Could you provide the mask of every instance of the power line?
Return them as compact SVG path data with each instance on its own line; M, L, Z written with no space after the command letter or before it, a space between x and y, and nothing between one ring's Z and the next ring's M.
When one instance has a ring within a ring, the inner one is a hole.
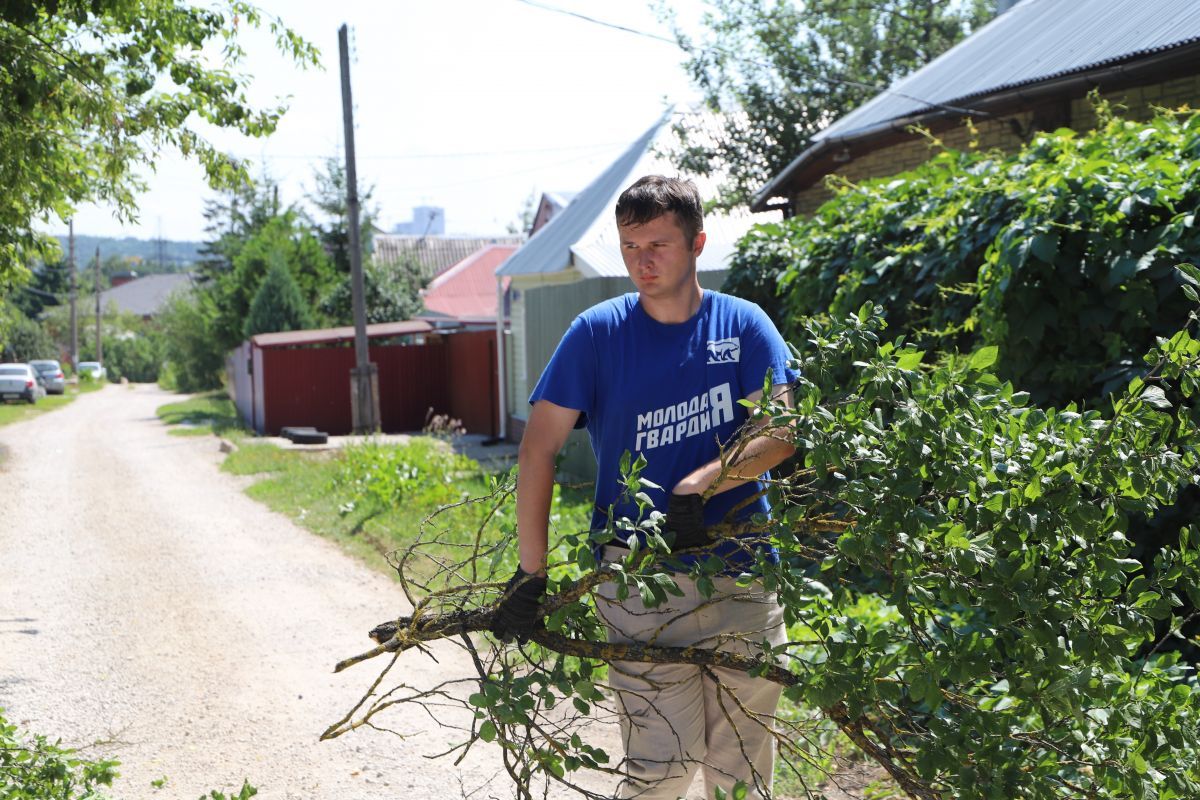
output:
M573 17L595 24L666 43L679 48L678 42L674 39L598 19L573 11L547 5L531 0L517 0L517 1L538 9Z
M789 65L781 68L796 76L803 76L821 81L875 91L881 94L890 94L933 108L976 117L991 117L988 112L965 108L922 98L876 84L869 83L842 76L826 74ZM533 0L515 0L519 2L543 10L577 18L590 23L670 44L676 47L689 56L694 55L694 49L683 46L679 41L648 32L594 18L570 10L547 5ZM701 49L701 53L707 51L727 56L739 56L740 54L727 49L714 46ZM747 62L769 69L781 67L765 61L747 58Z
M403 160L449 158L488 157L514 155L525 155L579 151L598 151L620 146L627 146L629 142L615 142L555 147L526 148L507 150L464 152L425 153L386 155L358 155L356 160ZM311 160L327 158L328 154L261 154L234 156L243 160L277 159L282 160Z
M599 154L592 154L568 159L547 164L540 164L536 167L495 175L473 178L468 180L414 187L409 188L409 191L416 192L430 191L434 190L488 182L501 179L536 173L548 169L589 160Z

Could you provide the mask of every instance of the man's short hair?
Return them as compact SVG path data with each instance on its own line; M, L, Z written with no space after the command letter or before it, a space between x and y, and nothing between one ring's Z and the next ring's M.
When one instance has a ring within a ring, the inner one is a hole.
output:
M649 175L641 178L622 192L616 203L616 223L623 226L645 224L667 213L674 213L688 241L692 242L703 229L703 208L698 189L692 181L679 178L669 178L659 175Z

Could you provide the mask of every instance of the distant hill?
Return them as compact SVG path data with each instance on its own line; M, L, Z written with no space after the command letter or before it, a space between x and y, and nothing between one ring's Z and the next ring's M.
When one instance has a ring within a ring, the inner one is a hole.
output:
M183 271L199 260L199 251L204 242L148 239L129 237L118 238L76 235L76 264L82 267L94 257L96 248L100 248L101 262L107 261L114 256L135 261L129 267L141 274ZM64 255L68 252L67 236L58 236Z

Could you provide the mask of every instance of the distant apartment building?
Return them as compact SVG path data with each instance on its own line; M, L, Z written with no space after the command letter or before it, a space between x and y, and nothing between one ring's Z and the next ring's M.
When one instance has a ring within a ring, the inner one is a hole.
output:
M445 212L443 208L431 206L418 206L413 208L413 215L410 221L395 224L391 230L391 234L421 236L440 236L445 234Z

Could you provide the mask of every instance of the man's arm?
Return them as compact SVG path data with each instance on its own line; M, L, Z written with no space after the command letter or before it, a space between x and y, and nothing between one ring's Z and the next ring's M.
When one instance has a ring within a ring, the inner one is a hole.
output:
M517 514L520 562L521 569L528 574L544 575L548 542L548 518L552 498L556 458L579 417L580 411L562 407L545 400L538 400L532 407L518 453Z
M761 431L770 421L765 419L754 424L752 430L747 433L748 441L739 441L735 446L736 458L722 479L723 464L721 458L717 458L695 469L681 480L673 489L673 493L678 495L701 494L713 495L727 491L743 484L757 480L762 474L778 465L795 453L795 447L789 441L782 441L768 432L755 435L755 431ZM772 398L787 405L791 405L791 392L787 384L778 384L772 387ZM746 399L756 403L762 398L764 392L760 389L748 395Z

